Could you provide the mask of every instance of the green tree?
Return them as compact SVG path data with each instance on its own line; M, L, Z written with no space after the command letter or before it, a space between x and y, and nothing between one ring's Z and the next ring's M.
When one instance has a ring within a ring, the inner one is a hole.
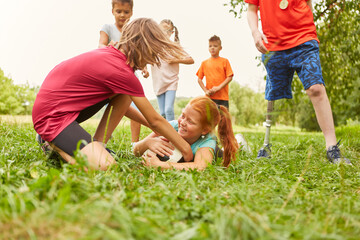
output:
M175 114L175 119L176 119L182 114L182 110L184 109L191 99L192 98L182 97L177 97L175 100L174 110Z
M254 92L254 91L247 87L241 87L239 83L232 81L230 85L229 94L229 99L230 107L229 105L231 115L235 118L235 124L245 126L253 125L258 123L262 123L265 119L266 105L263 94Z
M9 114L13 115L26 114L31 114L32 107L35 100L36 94L38 87L30 87L28 83L27 84L17 85L14 84L12 79L4 76L4 72L0 68L0 87L1 91L0 96L0 114Z
M318 13L315 15L318 19L317 29L320 42L320 56L322 63L323 72L328 94L334 114L334 118L338 124L344 124L348 118L356 119L359 114L360 107L358 97L360 93L359 87L360 51L360 0L354 0L352 1L333 1L325 5L320 5L314 6Z
M274 122L280 123L286 125L290 125L294 126L299 125L299 118L300 110L302 107L303 102L309 103L307 94L306 94L303 86L297 74L295 74L292 85L293 99L283 99L275 101L274 114L274 119L273 117ZM312 108L311 102L310 104L309 108ZM316 120L315 118L315 123L317 123ZM307 112L302 112L305 114Z

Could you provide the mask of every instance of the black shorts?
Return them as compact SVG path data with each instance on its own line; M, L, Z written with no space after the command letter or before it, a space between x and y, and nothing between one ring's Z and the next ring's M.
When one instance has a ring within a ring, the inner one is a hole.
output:
M228 110L229 108L229 101L228 100L224 100L210 99L217 104L219 108L220 105L225 106Z
M79 124L83 122L88 119L94 115L104 106L111 101L107 99L103 101L89 107L81 111L79 115L76 120L69 125L56 136L52 143L59 148L71 156L74 156L74 152L78 147L79 143L79 149L81 149L94 140L91 135L82 128Z

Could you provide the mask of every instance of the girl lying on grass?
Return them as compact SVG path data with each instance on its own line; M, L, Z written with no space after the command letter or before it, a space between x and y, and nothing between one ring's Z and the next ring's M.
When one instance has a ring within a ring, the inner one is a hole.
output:
M160 28L156 22L150 19L142 18L135 20L124 26L122 36L117 47L110 46L94 50L69 59L59 64L48 74L41 87L35 101L32 113L34 128L43 140L50 142L51 146L68 162L72 164L76 162L74 158L74 152L77 148L78 142L81 141L80 152L86 156L89 164L89 168L106 170L110 165L115 164L113 156L106 150L105 146L116 127L124 115L141 123L169 139L182 153L186 162L194 158L190 146L174 129L167 121L156 112L146 97L140 82L133 72L138 69L142 69L148 64L160 65L160 58L168 61L172 59L181 59L187 55L179 45L170 41ZM88 119L107 104L108 105L93 137L78 124ZM136 113L135 109L129 107L132 100L143 115Z
M185 170L194 169L203 170L215 160L216 137L213 132L216 126L218 126L218 135L220 142L224 149L223 158L223 166L227 167L231 162L235 160L236 154L239 147L233 133L230 115L226 107L222 106L218 107L211 99L205 96L193 98L186 106L178 120L170 121L170 123L174 128L187 143L191 145L192 151L195 157L191 162L174 163L161 161L156 154L162 157L171 155L174 148L165 138L159 138L157 134L153 133L137 143L134 147L134 154L137 156L142 156L144 165L151 167L160 167L163 169L169 169L174 168L180 170ZM142 155L149 148L152 152Z

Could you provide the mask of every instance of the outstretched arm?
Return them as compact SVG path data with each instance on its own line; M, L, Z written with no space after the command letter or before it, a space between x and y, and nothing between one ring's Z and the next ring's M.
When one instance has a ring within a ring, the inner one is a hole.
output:
M248 8L247 15L248 24L250 28L254 41L256 48L262 53L266 53L267 51L266 47L264 46L263 41L265 41L265 43L268 43L267 39L265 35L259 31L258 26L258 6L253 4L248 4Z
M132 120L133 120L149 128L151 127L145 118L140 112L130 105L128 110L125 114L125 116Z
M174 59L168 62L170 64L174 63L185 64L189 65L194 63L194 61L192 57L190 56L180 59Z

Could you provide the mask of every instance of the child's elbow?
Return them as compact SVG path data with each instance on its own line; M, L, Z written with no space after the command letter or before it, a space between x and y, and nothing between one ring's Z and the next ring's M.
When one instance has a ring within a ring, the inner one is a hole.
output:
M204 171L210 164L211 166L211 162L207 160L205 161L202 160L202 161L196 163L195 169L197 169L199 171Z

